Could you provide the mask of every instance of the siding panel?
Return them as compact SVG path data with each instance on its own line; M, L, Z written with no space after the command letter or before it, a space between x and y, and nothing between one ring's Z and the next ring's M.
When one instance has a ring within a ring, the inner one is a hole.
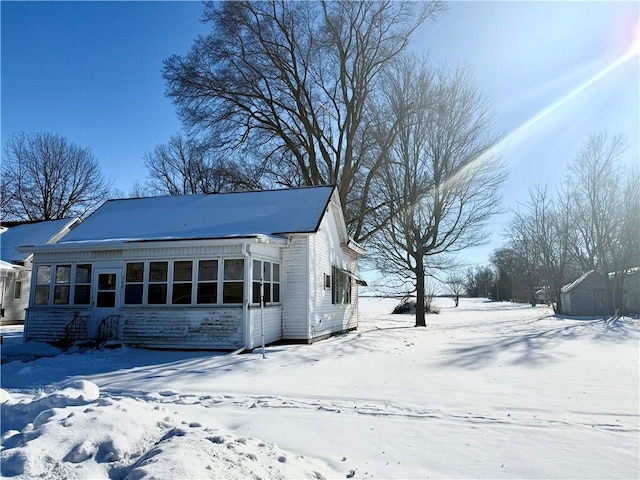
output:
M155 348L225 349L234 350L243 346L242 308L189 309L167 308L157 309L145 308L143 309L121 309L121 340L127 345L140 347Z

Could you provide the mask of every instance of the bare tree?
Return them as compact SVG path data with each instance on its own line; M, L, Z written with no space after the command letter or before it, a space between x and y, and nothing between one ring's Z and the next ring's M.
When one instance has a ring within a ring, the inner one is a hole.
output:
M268 163L272 181L302 185L337 184L350 231L357 240L363 241L371 232L366 230L369 208L369 187L380 166L380 158L371 154L371 140L365 133L370 127L367 111L380 74L407 45L411 34L426 18L434 17L445 8L442 2L417 3L401 1L304 2L272 0L263 2L237 1L205 4L203 21L211 26L211 33L196 39L189 54L185 56L173 56L166 60L163 73L167 86L167 93L173 100L185 124L213 139L216 147L230 151L241 148Z
M485 101L464 69L432 71L412 58L407 58L388 79L386 92L389 108L388 119L396 133L382 168L383 176L376 189L380 205L377 213L383 218L392 218L370 241L380 270L396 275L404 281L411 277L417 295L416 326L425 326L424 308L425 276L430 272L449 266L451 255L468 247L481 244L486 237L484 228L488 219L497 212L499 202L498 191L506 177L506 170L492 150L499 137L492 132L493 118Z
M448 290L450 295L454 296L455 307L458 307L459 303L459 297L463 294L465 290L465 286L464 277L458 273L450 273L447 277L445 281Z
M570 257L572 246L571 233L574 220L573 215L574 210L573 197L568 191L562 191L555 199L550 196L546 187L537 185L530 192L530 198L515 212L513 221L509 227L510 246L509 251L517 255L519 264L518 275L524 282L529 291L529 299L532 305L536 304L535 294L538 289L544 289L550 297L550 301L554 304L556 309L560 308L560 289L569 280Z
M158 145L144 156L144 163L148 170L150 179L147 184L147 190L155 194L181 195L199 193L216 193L247 190L260 189L259 175L243 168L232 160L214 156L212 151L206 145L187 139L181 135L173 135L167 144Z
M9 137L4 150L2 193L2 220L45 220L60 219L73 216L82 217L89 213L108 197L110 185L103 177L98 161L89 149L80 147L70 142L62 136L49 133L17 133Z
M494 271L490 266L478 266L476 267L470 267L466 272L464 280L464 285L467 296L476 298L477 297L488 298L497 278Z
M614 309L623 306L623 281L626 271L631 267L637 266L639 244L638 240L639 180L637 165L626 169L621 159L628 146L625 135L619 134L611 136L607 131L601 131L590 134L570 167L567 182L576 203L580 208L576 226L581 235L582 242L577 244L582 249L575 252L577 258L581 258L583 264L587 264L601 272L603 276L608 309L612 314Z

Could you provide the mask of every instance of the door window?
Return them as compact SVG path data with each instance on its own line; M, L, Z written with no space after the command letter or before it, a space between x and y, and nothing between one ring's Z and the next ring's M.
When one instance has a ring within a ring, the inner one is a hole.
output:
M98 273L98 285L96 306L100 308L114 308L116 301L116 279L117 275L114 273Z

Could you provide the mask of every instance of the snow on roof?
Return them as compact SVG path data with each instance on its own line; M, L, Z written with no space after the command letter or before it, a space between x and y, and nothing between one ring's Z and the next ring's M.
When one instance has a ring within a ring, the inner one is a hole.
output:
M49 242L59 233L77 220L72 218L65 218L67 219L54 220L23 224L11 227L0 233L0 258L5 261L10 262L23 262L31 253L21 253L16 250L16 247L27 245L41 245Z
M246 237L261 235L275 235L291 233L309 233L316 232L335 187L309 187L305 188L219 194L201 194L142 198L136 199L109 200L64 238L60 244L102 241L136 241Z
M590 270L582 275L578 278L569 284L566 285L561 288L561 293L565 293L571 290L582 282L588 277L595 273L599 273L595 270Z

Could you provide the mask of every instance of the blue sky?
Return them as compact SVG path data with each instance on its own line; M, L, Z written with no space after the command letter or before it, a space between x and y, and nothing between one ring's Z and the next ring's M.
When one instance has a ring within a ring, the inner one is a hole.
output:
M639 66L637 53L616 68L610 68L627 50L638 27L639 2L480 2L450 2L450 10L435 23L427 22L417 33L411 48L428 54L435 64L467 64L496 111L497 127L507 138L499 148L511 171L504 192L505 209L513 208L527 198L528 189L540 181L555 185L589 133L601 129L625 133L630 140L629 161L639 161ZM79 145L91 148L102 164L103 171L125 195L146 174L142 158L145 153L181 129L172 104L165 96L161 70L163 60L172 54L186 52L197 34L206 32L199 20L202 9L200 2L1 2L1 121L2 145L10 132L48 131L61 134ZM489 252L502 243L499 235L508 216L504 215L495 220L489 244L466 255L471 263L488 261Z

